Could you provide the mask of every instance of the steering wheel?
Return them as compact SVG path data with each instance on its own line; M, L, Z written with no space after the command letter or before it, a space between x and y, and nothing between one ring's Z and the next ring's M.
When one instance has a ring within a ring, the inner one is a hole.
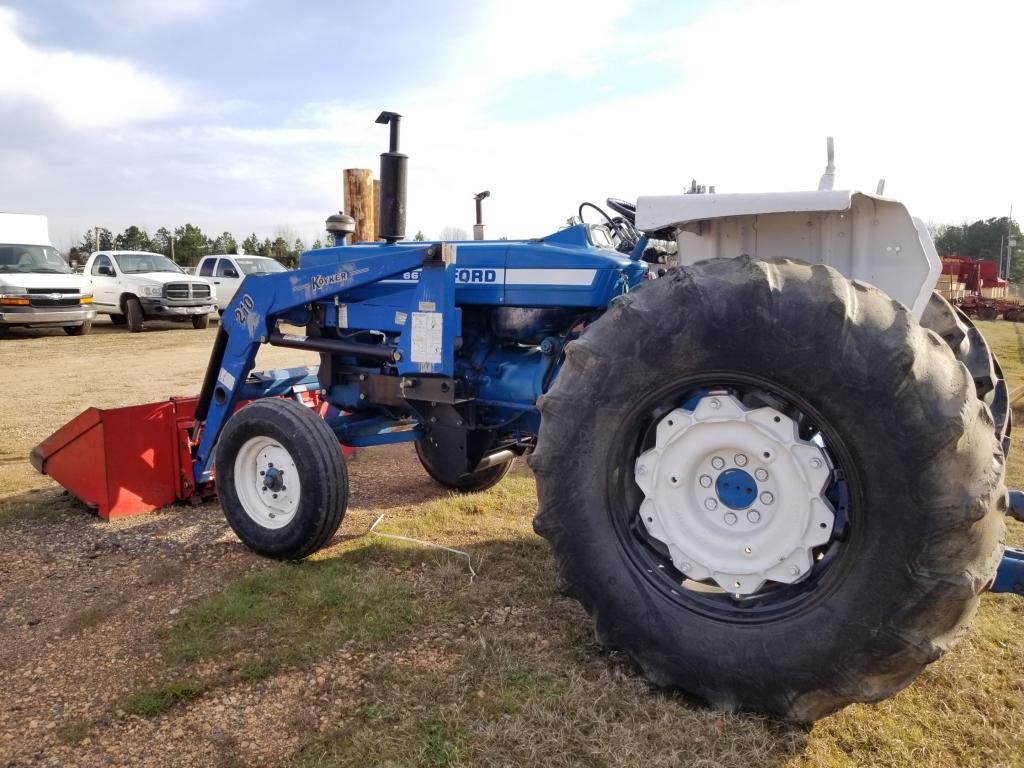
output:
M579 205L578 214L581 223L583 220L583 212L584 208L589 207L597 211L605 220L618 237L620 242L619 251L628 252L635 245L637 238L631 224L622 217L612 217L604 210L595 204L588 202L584 202Z
M635 205L623 200L615 198L607 198L606 202L608 207L628 220L631 224L635 225L636 209Z

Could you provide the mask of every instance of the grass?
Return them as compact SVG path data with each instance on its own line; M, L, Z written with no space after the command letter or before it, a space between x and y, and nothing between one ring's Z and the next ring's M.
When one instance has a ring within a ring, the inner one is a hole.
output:
M484 494L442 498L390 513L379 530L458 546L470 553L478 578L470 584L465 562L456 556L411 544L369 537L350 540L306 562L267 569L230 585L183 616L163 637L167 683L134 694L132 712L155 715L217 686L242 686L315 665L345 665L358 679L323 731L310 730L289 762L297 768L379 765L404 766L791 766L795 768L857 766L1024 766L1024 601L1012 596L986 595L973 632L901 694L875 705L854 705L805 729L758 716L715 712L681 696L652 690L628 661L595 645L588 617L577 604L554 593L550 553L530 527L536 503L532 477L519 472ZM981 323L1013 385L1024 380L1024 325ZM1024 454L1011 455L1007 483L1024 488ZM1024 544L1024 526L1010 522L1010 542Z
M165 713L174 705L191 701L201 696L205 689L204 684L196 680L178 680L166 682L158 686L139 690L127 696L119 702L118 708L129 714L151 717Z

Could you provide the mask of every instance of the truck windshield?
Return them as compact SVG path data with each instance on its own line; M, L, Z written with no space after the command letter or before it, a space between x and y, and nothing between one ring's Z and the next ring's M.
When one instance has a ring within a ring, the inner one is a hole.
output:
M122 273L130 274L135 273L169 272L176 273L183 273L182 269L169 259L161 255L146 253L123 253L113 255Z
M57 250L49 246L0 244L0 273L54 273L65 274L72 273L72 270Z
M235 260L244 275L258 274L267 274L287 271L285 267L275 260L266 258L244 258L236 257Z

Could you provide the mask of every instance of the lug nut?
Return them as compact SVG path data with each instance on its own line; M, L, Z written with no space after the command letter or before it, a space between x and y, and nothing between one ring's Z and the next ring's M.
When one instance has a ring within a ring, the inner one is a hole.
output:
M714 469L718 470L722 469L725 465L724 459L718 456L712 457L711 463Z
M707 475L702 475L699 479L700 485L705 488L709 488L712 484L712 478Z
M692 568L692 564L685 562L680 565L680 571L685 574L689 572Z
M727 512L724 517L724 521L729 525L735 525L738 520L738 518L736 514L732 512Z
M712 399L710 402L710 407L713 409L719 409L721 406L721 402L717 399Z
M755 524L761 521L761 515L759 511L755 509L751 509L746 514L748 521Z
M271 495L273 499L277 499L279 494L275 493Z
M795 565L791 565L789 569L789 573L792 575L799 575L801 571L799 567Z
M769 505L774 502L774 496L769 492L765 492L760 495L760 501L764 504Z
M744 552L747 556L752 554L752 548L748 546L744 548Z
M641 476L647 474L647 467L644 465L639 465L636 469L636 474Z
M712 511L716 509L719 503L713 498L710 497L705 500L704 505L707 510Z
M261 470L260 473L259 471L260 476L265 476L266 472Z
M820 458L815 457L811 459L810 463L811 467L816 469L822 467L822 462Z
M763 468L758 468L755 473L755 478L760 481L766 481L768 478L768 474L767 470Z
M748 459L744 454L740 453L735 455L734 460L737 466L742 467L747 465Z

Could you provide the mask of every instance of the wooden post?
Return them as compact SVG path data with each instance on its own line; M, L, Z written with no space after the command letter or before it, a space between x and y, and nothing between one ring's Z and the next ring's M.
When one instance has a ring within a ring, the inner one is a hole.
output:
M379 218L381 209L380 204L380 183L379 179L374 179L373 183L374 199L374 221L375 233L379 233L380 229L380 222ZM375 239L379 239L377 236Z
M355 219L355 230L351 239L351 243L362 242L376 241L376 209L374 195L373 172L367 169L345 169L343 174L344 184L344 211Z

